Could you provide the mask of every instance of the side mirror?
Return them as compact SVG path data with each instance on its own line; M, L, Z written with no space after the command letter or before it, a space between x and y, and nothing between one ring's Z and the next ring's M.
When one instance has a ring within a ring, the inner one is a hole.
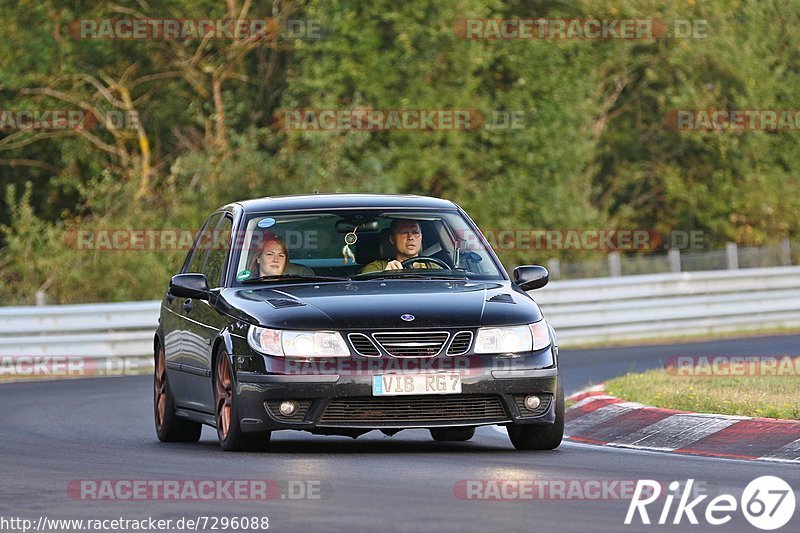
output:
M549 280L549 273L545 267L536 265L527 265L514 268L513 275L514 283L522 289L526 291L537 289L545 286Z
M178 297L205 299L209 300L209 290L207 280L205 274L193 273L188 274L179 274L172 277L170 281L169 288L170 293Z

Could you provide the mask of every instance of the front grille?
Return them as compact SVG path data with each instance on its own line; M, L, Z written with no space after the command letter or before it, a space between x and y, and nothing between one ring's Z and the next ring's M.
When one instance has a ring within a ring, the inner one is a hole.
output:
M440 353L449 336L448 332L381 332L373 334L373 338L377 341L386 352L395 357L433 357Z
M270 415L270 416L276 420L287 422L303 422L311 404L311 400L296 400L299 406L296 412L292 415L287 417L281 414L278 407L283 400L269 400L264 403Z
M352 333L347 336L350 342L357 353L363 356L380 356L380 352L367 335L359 333Z
M499 397L475 395L449 395L435 396L428 396L339 398L331 400L320 420L320 424L335 423L382 425L389 423L432 423L449 421L492 422L507 420L508 416Z
M461 331L455 335L448 349L447 354L450 355L462 355L468 351L472 342L473 334L468 331Z
M531 417L540 416L548 410L552 401L552 395L548 394L538 394L541 400L541 403L535 411L531 411L526 408L524 404L524 398L528 395L514 395L514 400L520 412L521 416L526 417Z

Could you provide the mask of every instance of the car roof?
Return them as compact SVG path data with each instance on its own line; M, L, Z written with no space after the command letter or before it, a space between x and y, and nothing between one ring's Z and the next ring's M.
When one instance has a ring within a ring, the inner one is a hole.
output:
M451 209L457 207L452 201L438 198L414 195L386 194L359 194L338 193L334 194L310 194L267 197L236 202L234 203L240 206L247 212L274 211L284 211L314 209L407 208Z

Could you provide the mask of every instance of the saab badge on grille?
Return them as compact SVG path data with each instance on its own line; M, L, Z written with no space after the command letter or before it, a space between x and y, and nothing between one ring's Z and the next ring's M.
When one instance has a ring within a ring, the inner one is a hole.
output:
M400 318L405 321L407 321L409 322L414 320L415 319L414 315L410 314L402 314Z

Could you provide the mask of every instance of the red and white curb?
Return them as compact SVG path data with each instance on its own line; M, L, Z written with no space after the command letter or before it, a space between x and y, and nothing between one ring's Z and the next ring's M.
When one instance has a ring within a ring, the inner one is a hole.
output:
M577 402L566 410L565 436L572 441L612 447L669 452L682 454L800 464L800 421L692 413L653 407L625 401L606 394L602 384L569 396L568 400Z

